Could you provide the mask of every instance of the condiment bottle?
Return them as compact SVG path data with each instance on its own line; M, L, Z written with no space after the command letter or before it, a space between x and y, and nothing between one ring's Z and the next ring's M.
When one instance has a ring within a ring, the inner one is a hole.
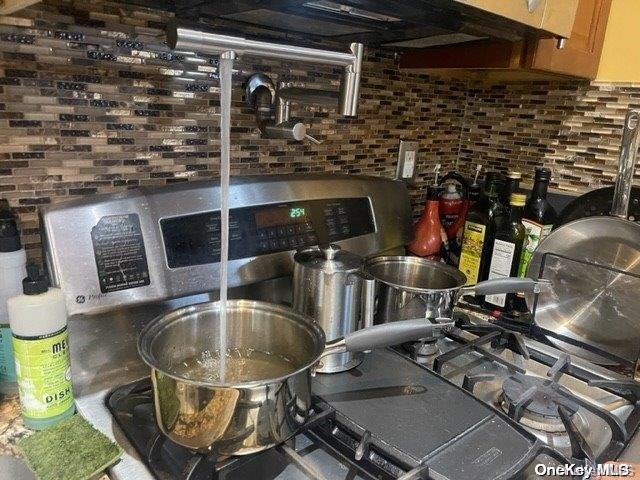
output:
M7 300L22 291L22 280L26 274L26 252L22 247L15 217L11 211L7 200L3 199L0 202L0 393L9 394L18 393L12 344L12 339L7 309Z
M27 265L28 276L23 280L23 294L10 298L7 303L10 325L12 333L16 370L23 421L28 428L39 430L45 428L74 413L75 407L73 399L69 356L66 308L62 291L57 288L49 288L49 282L36 265Z
M449 240L455 238L458 229L457 222L463 208L464 200L453 183L448 183L445 192L440 196L439 205L439 209L440 219L443 227Z
M547 168L537 168L535 174L535 179L531 195L524 208L522 218L522 222L526 230L527 236L520 261L519 276L524 277L533 254L539 243L550 233L557 218L557 214L546 198L549 184L551 177L551 171Z
M522 173L514 171L509 171L506 175L500 194L500 202L508 209L510 204L511 194L519 192L519 188L522 177Z
M496 230L489 267L488 279L511 277L517 276L520 258L526 234L526 230L521 221L523 209L525 204L526 196L520 193L512 193L510 197L510 204L509 221L501 223ZM485 300L487 308L503 310L510 310L514 309L515 294L486 295Z
M443 188L436 186L429 186L427 190L427 199L425 207L420 219L417 223L414 230L414 239L407 247L409 251L415 255L422 257L434 257L440 254L443 242L443 230L439 216L439 198Z
M498 199L498 193L499 177L487 174L484 193L481 197L469 210L466 217L462 243L462 249L458 268L467 276L467 284L472 285L488 277L488 269L494 237L500 217L504 216L504 209Z

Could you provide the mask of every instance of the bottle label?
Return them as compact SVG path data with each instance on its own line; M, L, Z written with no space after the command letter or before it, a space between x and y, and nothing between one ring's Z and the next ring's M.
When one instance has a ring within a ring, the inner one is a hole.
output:
M13 336L13 345L20 398L23 415L30 418L39 419L49 418L63 413L73 406L72 388L68 344L68 333L65 325L63 329L48 335L36 337L29 337Z
M514 243L496 239L494 243L493 251L490 265L490 269L488 279L501 278L505 278L510 276L511 270L513 263L516 246ZM506 302L506 294L499 294L497 295L487 295L484 301L500 307L504 307Z
M484 225L467 221L465 227L463 237L462 248L459 265L459 270L463 272L467 278L467 285L472 285L478 282L479 277L482 254L485 238L486 227Z
M11 331L8 324L0 324L0 382L16 382L16 376L13 351Z
M548 236L552 229L553 225L543 225L528 219L522 219L522 223L526 231L526 235L520 260L518 274L519 277L525 277L526 275L527 269L535 250L543 239Z

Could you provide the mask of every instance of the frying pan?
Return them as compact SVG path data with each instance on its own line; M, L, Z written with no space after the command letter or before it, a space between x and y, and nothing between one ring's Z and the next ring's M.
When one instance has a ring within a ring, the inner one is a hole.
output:
M587 344L632 362L637 361L640 342L640 292L633 281L636 275L640 277L640 225L627 219L638 144L640 110L629 110L625 118L618 170L610 216L589 217L576 220L559 227L543 240L535 251L527 271L527 276L536 279L540 277L550 280L557 288L540 292L536 300L532 294L525 294L527 305L534 314L536 324L544 329ZM549 336L549 340L562 349L601 364L610 363L605 358ZM550 268L543 263L551 256L568 259ZM576 276L577 268L586 268ZM576 267L579 262L586 267Z
M561 212L556 223L556 227L560 226L585 217L611 215L614 192L614 186L609 186L590 191L572 200ZM633 186L631 192L631 196L628 214L629 219L637 222L640 221L640 186Z

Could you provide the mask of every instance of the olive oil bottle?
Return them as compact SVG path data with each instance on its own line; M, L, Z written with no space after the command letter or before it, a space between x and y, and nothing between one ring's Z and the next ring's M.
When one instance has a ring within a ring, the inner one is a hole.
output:
M459 270L467 276L467 285L472 285L482 280L487 275L493 241L500 218L504 216L504 209L498 199L498 193L500 181L497 176L487 174L487 180L484 187L484 193L480 198L468 211L465 222L459 266Z
M501 189L499 199L503 206L509 211L510 200L511 194L519 192L519 188L522 177L522 173L514 171L509 171L506 175L505 180Z
M521 221L526 198L524 194L513 192L510 196L510 208L508 221L502 222L497 228L495 235L489 267L488 279L501 278L513 276L517 276L519 268L519 262L527 231ZM502 294L498 295L486 295L485 300L485 308L509 311L515 309L516 299L516 294Z
M547 168L536 168L534 183L531 195L524 208L522 218L522 222L526 230L527 235L521 257L518 275L522 277L526 276L527 268L535 250L541 241L550 233L557 218L557 213L547 200L547 192L551 176L551 171Z

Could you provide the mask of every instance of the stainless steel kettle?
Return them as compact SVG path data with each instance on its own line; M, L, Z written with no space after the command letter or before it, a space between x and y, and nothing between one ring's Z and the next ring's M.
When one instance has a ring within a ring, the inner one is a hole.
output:
M362 272L363 260L360 256L343 250L338 245L309 248L298 252L294 257L294 280L293 309L315 320L324 331L327 341L342 337L359 329L373 325L375 294L375 280ZM333 373L348 370L357 366L363 360L363 353L345 352L324 357L318 365L316 371L322 373Z

